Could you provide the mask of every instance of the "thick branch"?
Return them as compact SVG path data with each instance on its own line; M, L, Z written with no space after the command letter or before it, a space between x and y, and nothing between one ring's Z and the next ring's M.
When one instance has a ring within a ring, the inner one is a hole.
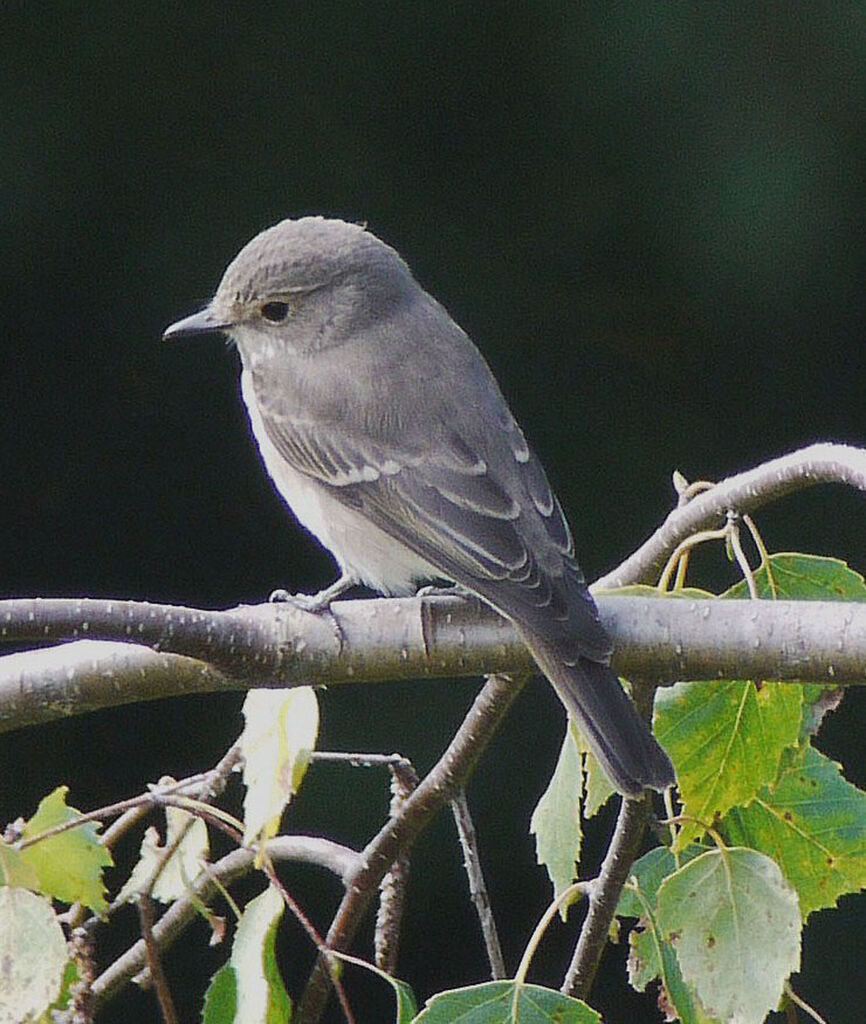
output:
M679 543L699 530L718 524L729 510L749 513L776 499L817 484L842 483L866 492L866 450L840 444L817 443L726 479L674 510L648 540L614 570L596 582L596 588L610 589L640 582L655 582L667 559Z
M574 954L562 986L563 993L585 999L597 971L603 951L608 940L610 928L622 889L640 846L650 810L649 795L639 800L623 800L610 846L598 877L592 884L589 894L589 907Z
M86 641L0 657L0 731L102 708L185 693L243 689L255 686L364 683L392 679L475 676L492 672L531 673L533 661L509 624L476 602L454 597L339 602L333 608L346 635L342 652L336 647L331 626L313 614L293 613L290 639L283 607L270 604L241 610L207 612L124 602L37 600L0 602L0 621L5 622L6 638L20 640L42 635L45 619L55 637L80 633L81 606L102 606L99 629L88 619L90 634L122 636L133 615L155 621L162 613L173 621L172 643L179 654L171 655L134 644ZM848 685L866 683L866 602L722 601L598 595L601 618L615 640L614 667L624 676L637 675L660 684L680 679L747 678L824 681ZM233 647L214 659L235 669L232 675L185 655L194 648L181 623L182 618L211 621L213 632L231 643L231 631L241 616L255 622L255 635L265 651L261 662L271 662L271 652L285 644L293 651L282 663L257 673L251 630L242 662L232 662Z

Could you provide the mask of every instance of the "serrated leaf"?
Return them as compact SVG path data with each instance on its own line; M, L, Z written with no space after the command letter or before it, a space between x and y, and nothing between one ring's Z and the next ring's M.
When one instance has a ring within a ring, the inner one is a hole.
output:
M140 850L140 858L118 896L119 901L130 901L149 889L151 897L166 904L187 895L191 884L201 870L201 862L208 857L208 833L203 820L178 807L166 806L166 842L162 844L157 830L152 827L145 831ZM175 846L180 836L180 841L163 865L165 851ZM161 869L155 883L151 883L161 864Z
M583 1002L564 995L557 991L534 985L521 985L514 1014L515 981L498 981L442 992L432 997L416 1020L416 1024L477 1024L567 1024L601 1024L601 1016Z
M231 963L227 963L214 974L205 995L202 1013L202 1024L235 1024L237 1010L237 984L235 972Z
M59 998L69 957L65 938L49 900L25 889L4 887L0 891L0 1024L18 1024L22 1021L35 1019L45 1013Z
M761 1024L767 1013L778 1005L786 979L799 968L801 918L796 894L784 878L777 864L762 853L742 847L707 851L665 879L658 892L657 922L665 940L673 945L685 983L692 986L707 1012L731 1024Z
M276 961L275 950L276 931L284 909L284 903L279 893L271 886L247 904L238 924L230 960L235 973L237 1006L235 1020L239 1024L284 1024L291 1019L292 1005L283 983Z
M815 910L835 906L838 896L866 888L866 794L843 778L840 766L812 747L802 752L790 752L776 786L762 791L747 807L733 809L723 823L724 833L731 841L756 848L773 857L799 895L801 912L805 918Z
M571 728L567 728L554 772L531 817L530 832L535 835L537 862L545 866L554 888L554 897L558 897L574 880L580 853L582 835L580 813L582 790L582 776L579 753ZM564 919L568 910L564 906L560 912Z
M768 599L803 600L837 600L866 601L866 583L863 576L853 570L843 561L835 558L798 553L778 553L770 556L753 574L759 598ZM744 579L724 593L723 598L745 599L750 597L747 584Z
M684 682L656 692L654 723L656 735L675 765L684 814L708 825L732 807L750 801L764 785L774 782L780 767L783 751L798 741L802 712L802 689L798 684L765 683L759 688L749 681ZM685 823L679 841L684 845L694 840L703 831L699 825Z
M634 862L629 873L628 883L621 894L616 913L619 916L640 918L650 912L654 912L659 888L665 879L690 861L705 852L707 848L697 845L690 845L675 855L668 847L662 846L655 847Z
M584 772L584 783L583 816L587 820L593 817L616 792L601 764L589 747L579 728L570 718L569 727L581 756Z
M255 689L248 692L244 705L245 727L239 741L244 757L243 777L247 790L244 800L245 844L260 838L266 839L276 834L283 810L297 791L305 773L318 735L318 705L315 691L308 686L284 690Z
M666 847L655 847L632 865L627 887L623 890L616 915L639 918L638 926L629 932L629 954L627 964L629 982L636 991L644 991L651 982L658 979L661 985L658 998L659 1007L666 1019L678 1018L685 1024L715 1024L715 1020L704 1011L694 991L684 982L673 948L663 938L657 923L655 911L658 890L665 879L691 860L705 852L704 848L692 845L681 852L677 858Z
M37 842L21 851L22 858L35 873L38 879L38 892L70 904L80 902L96 913L102 913L107 907L102 871L114 863L109 852L101 843L98 835L99 823L87 822L79 826ZM65 803L68 787L60 786L42 800L35 814L21 831L21 840L30 840L58 825L79 819L82 813Z

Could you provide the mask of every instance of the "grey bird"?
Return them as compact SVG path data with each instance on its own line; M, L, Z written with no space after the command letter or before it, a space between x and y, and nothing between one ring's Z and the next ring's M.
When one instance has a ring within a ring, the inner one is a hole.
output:
M265 467L296 517L334 555L342 574L310 607L321 607L358 582L387 595L410 594L423 582L443 578L476 595L512 622L619 792L635 798L647 788L663 790L675 782L671 763L637 712L609 664L612 647L575 558L571 532L542 467L529 447L481 353L443 307L421 288L398 253L361 226L320 217L285 220L257 235L234 257L208 307L168 327L165 338L217 331L227 332L241 353L242 393Z

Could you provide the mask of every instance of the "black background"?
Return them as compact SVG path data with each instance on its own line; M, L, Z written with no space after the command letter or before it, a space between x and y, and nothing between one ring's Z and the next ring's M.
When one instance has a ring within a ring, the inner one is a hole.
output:
M162 328L207 301L226 263L252 234L285 216L317 212L365 221L400 252L486 353L520 421L547 466L571 520L589 578L613 566L653 529L672 503L671 470L713 479L813 440L863 441L866 19L854 4L531 3L518 5L319 1L306 4L8 4L2 16L0 195L2 394L0 402L0 591L15 595L110 595L220 607L262 599L277 585L313 591L332 579L331 561L288 518L259 465L238 394L236 356L213 338L161 344ZM239 730L239 699L221 696L126 709L3 737L1 819L32 813L40 796L62 781L82 809L138 791L145 780L197 771L213 763ZM472 798L511 970L547 898L526 824L555 758L562 724L554 697L540 684L525 692L473 784ZM443 817L417 852L402 972L422 995L481 977L482 963L450 823ZM465 682L344 689L324 696L323 747L400 751L424 770L441 750L475 691ZM798 991L834 1022L859 1020L864 997L862 904L848 897L840 914L819 913L808 926ZM865 568L866 509L860 496L825 488L787 501L759 516L769 547L833 553ZM313 772L288 825L359 843L375 828L388 800L383 778L324 767ZM849 779L866 785L864 700L855 693L824 729L822 749L845 761ZM188 1020L221 953L208 952L201 928L169 970ZM608 957L594 999L610 1021L657 1021L651 1002L626 994L616 951ZM533 977L553 984L560 977L572 932L555 925ZM286 877L322 924L333 890L316 874L298 871ZM156 1018L151 996L131 994L104 1014L106 1021ZM385 1019L389 1000L357 980L359 1019ZM302 939L285 941L286 974L297 980L309 956ZM593 832L587 871L605 838Z

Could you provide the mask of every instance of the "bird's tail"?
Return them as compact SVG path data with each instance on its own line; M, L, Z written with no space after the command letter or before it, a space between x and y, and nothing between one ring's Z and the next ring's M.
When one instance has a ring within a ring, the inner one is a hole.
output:
M665 790L675 782L674 770L668 756L653 736L621 684L616 674L608 665L582 657L572 660L566 658L555 639L541 636L516 625L539 666L550 681L615 787L627 797L639 797L645 789Z

